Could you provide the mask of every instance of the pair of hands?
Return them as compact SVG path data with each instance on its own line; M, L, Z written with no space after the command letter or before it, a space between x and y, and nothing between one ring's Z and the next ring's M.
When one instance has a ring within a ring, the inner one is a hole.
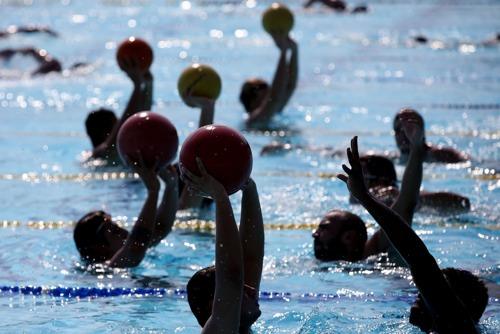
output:
M178 181L178 175L176 169L171 165L160 168L158 162L151 167L147 165L141 157L138 163L129 163L135 173L137 173L143 182L149 192L158 192L160 188L160 183L158 177L164 182L167 188L177 185Z
M201 176L197 176L186 168L182 164L180 165L181 175L182 178L189 188L195 191L204 196L208 196L215 200L221 196L228 197L227 193L224 187L221 183L208 173L200 158L196 157L197 166ZM242 189L244 191L249 188L255 185L255 184L252 178L249 178L247 182Z
M279 49L283 52L290 48L290 49L298 47L296 43L289 35L281 33L271 33L271 37L273 38L274 42Z
M139 65L133 58L123 57L118 60L118 64L120 68L124 71L134 84L135 85L140 85L145 82L152 82L153 77L149 69L145 71L141 69Z

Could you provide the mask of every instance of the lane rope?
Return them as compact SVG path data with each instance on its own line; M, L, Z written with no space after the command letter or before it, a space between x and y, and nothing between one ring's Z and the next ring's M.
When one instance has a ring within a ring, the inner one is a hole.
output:
M57 298L74 299L91 298L130 297L145 298L143 297L160 298L187 299L187 291L183 289L151 288L126 288L120 287L106 288L92 287L36 286L27 285L25 286L0 286L0 295L11 297L15 295L22 296L48 296ZM273 302L319 302L343 300L378 301L400 301L412 304L418 293L408 293L404 295L390 294L376 295L371 292L367 293L356 291L348 291L340 293L316 293L312 292L300 293L265 291L259 291L259 301ZM489 297L489 303L500 303L500 299L493 297Z
M7 229L26 228L36 230L49 230L68 229L73 228L77 221L70 220L66 221L62 220L31 220L27 221L13 220L0 220L0 229ZM314 231L317 227L320 221L319 219L303 219L306 221L299 223L270 223L264 224L264 229L270 231L296 231L300 230L305 231ZM188 230L202 232L211 232L215 231L215 222L210 220L194 219L188 220L176 220L173 226L173 230ZM460 223L452 222L440 221L432 224L432 226L449 227L453 227L461 229L471 226L476 226L482 229L492 231L500 231L500 224L491 225L479 224L475 222L464 222ZM131 227L135 223L136 218L129 220L124 216L113 217L113 221L123 228ZM368 229L377 227L376 223L370 222L364 222ZM424 224L421 228L425 228Z
M0 180L7 181L20 181L32 183L39 183L44 182L51 183L55 183L63 181L79 182L96 181L136 180L140 177L134 172L96 172L74 173L44 173L28 172L26 173L8 173L0 174ZM337 173L327 172L309 172L281 170L282 171L255 172L256 176L281 177L293 177L329 179L336 179ZM467 169L467 178L471 178L476 180L491 181L500 180L500 175L494 168L484 168L476 167ZM424 179L451 179L445 174L431 173L424 176Z

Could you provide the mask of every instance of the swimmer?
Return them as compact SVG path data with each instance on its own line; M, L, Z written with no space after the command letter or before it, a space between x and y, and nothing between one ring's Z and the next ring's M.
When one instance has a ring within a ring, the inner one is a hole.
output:
M262 215L256 183L250 178L243 190L240 225L238 230L229 198L222 184L207 173L200 159L196 158L201 176L197 176L188 171L183 169L183 173L189 186L198 191L213 198L216 204L215 267L204 268L193 275L187 286L188 301L191 309L202 329L201 333L236 333L245 334L250 333L250 327L259 317L261 313L258 302L259 291L262 272L264 249L264 232Z
M347 10L347 6L345 2L341 0L310 0L304 4L304 8L310 8L313 4L318 3L322 4L331 9L337 12L344 12ZM366 13L368 10L367 6L363 5L361 5L356 7L351 10L351 13L355 14L356 13Z
M6 30L2 31L0 31L0 38L7 38L15 34L23 33L24 34L41 33L45 33L52 37L57 37L60 35L59 34L48 27L44 26L37 26L33 25L27 26L17 26L11 25L13 26L9 26Z
M481 45L487 47L491 47L500 45L500 33L497 33L495 37L488 39L482 42L481 41Z
M377 155L366 155L360 157L360 162L362 167L366 185L371 194L386 205L391 206L399 195L399 190L397 184L397 177L393 162L389 159L383 156ZM441 214L458 214L470 211L470 202L468 198L455 193L442 191L438 192L434 192L420 191L419 199L416 210L431 210L436 213ZM351 204L357 204L358 202L351 195L350 200Z
M400 161L404 163L408 159L410 147L410 144L406 135L402 128L401 121L404 117L409 116L415 119L424 127L424 119L419 113L412 109L405 108L396 114L393 123L393 128L395 132L395 136L396 144L400 152ZM463 153L449 147L436 146L426 142L425 147L424 162L449 163L458 163L468 161L469 157Z
M133 83L133 91L126 107L119 121L112 111L105 109L101 109L90 112L85 122L86 131L90 138L93 148L91 158L99 158L105 160L112 165L118 165L120 162L116 146L116 141L120 127L128 118L138 112L146 110L151 110L153 86L153 77L150 71L143 72L135 62L131 59L122 59L121 67Z
M102 211L94 211L87 214L78 221L74 230L74 239L76 247L84 261L90 264L97 263L104 263L111 267L117 267L121 268L138 266L144 257L148 248L155 246L170 233L175 219L178 202L178 178L174 167L166 167L157 172L155 167L149 169L141 163L134 167L134 171L138 174L147 190L147 197L137 220L130 233L111 220L110 215ZM165 184L165 189L160 204L157 209L160 186L158 175Z
M369 240L367 236L366 226L360 217L347 211L333 210L326 214L313 234L314 242L314 254L317 259L323 261L333 261L337 260L358 261L379 253L388 252L392 261L400 263L398 256L391 250L390 245L382 230L378 230ZM424 145L423 129L417 119L405 115L400 123L410 142L410 156L403 177L400 193L392 207L399 214L411 225L415 208L417 204L422 177L422 172Z
M280 57L271 87L265 80L255 78L247 80L242 86L240 96L240 100L249 116L246 121L247 127L259 127L266 126L274 115L282 111L290 99L297 85L298 71L298 45L292 38L286 35L273 33L271 35L276 45L280 51ZM288 50L291 55L287 61Z
M46 50L29 47L25 48L11 49L6 49L0 50L0 59L4 59L5 61L9 61L14 55L19 54L25 56L29 56L33 58L38 64L38 68L31 72L31 75L34 76L47 74L53 72L60 73L62 69L61 63L55 58L50 55Z
M358 153L357 137L354 137L347 152L350 167L342 166L347 175L339 174L338 178L345 182L350 192L365 208L379 224L392 245L404 260L409 268L414 282L420 293L410 311L409 322L427 333L436 332L441 334L454 333L480 333L476 327L488 303L488 292L483 282L470 272L453 268L440 269L436 261L418 235L414 232L406 219L393 208L389 208L370 195L365 183Z

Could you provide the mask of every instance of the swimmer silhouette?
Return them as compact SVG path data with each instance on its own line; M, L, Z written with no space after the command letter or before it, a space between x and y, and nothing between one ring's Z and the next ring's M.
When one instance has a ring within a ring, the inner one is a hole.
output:
M188 299L190 307L197 320L202 327L202 333L236 333L245 334L250 333L250 327L259 317L261 313L258 302L258 298L262 271L264 251L264 236L263 221L257 188L255 182L250 178L243 190L240 225L238 230L229 198L223 185L207 173L200 159L196 159L201 176L197 176L183 168L183 173L189 186L210 197L215 201L216 215L215 267L209 267L196 272L187 284Z
M350 261L357 261L380 253L389 251L389 255L393 261L400 262L400 258L390 250L390 245L382 230L378 230L371 238L367 240L367 233L365 225L361 218L347 211L333 210L325 215L313 235L314 241L314 253L316 258L323 261L345 260ZM415 208L417 204L422 177L422 170L424 146L423 128L413 114L404 114L401 119L401 126L410 143L410 154L404 174L400 193L392 207L410 226L412 221Z
M9 61L14 55L18 54L31 57L39 64L38 68L31 72L32 76L42 75L54 72L58 73L62 71L62 67L60 61L50 55L46 50L33 48L34 47L27 47L25 48L21 48L13 49L11 48L0 50L0 59L4 59L5 61Z
M319 3L337 12L344 12L347 10L347 6L345 2L341 0L309 0L304 4L304 8L309 8L314 4ZM368 7L364 5L354 7L351 11L351 13L355 14L356 13L365 13L368 11Z
M111 267L134 267L140 264L146 253L147 249L156 245L170 233L174 222L178 203L178 178L175 169L170 166L157 171L156 166L149 168L141 162L133 167L134 171L139 175L147 191L147 196L139 216L130 233L112 220L110 215L102 211L94 211L87 214L78 221L74 230L74 239L76 247L84 261L89 264L96 263L104 263ZM165 184L165 190L160 205L157 207L160 188L159 176Z
M397 177L393 162L386 157L379 155L366 155L360 157L360 162L362 167L366 185L371 194L386 205L391 206L397 198L399 194L399 190L397 184ZM442 191L438 192L433 192L421 191L419 196L416 210L431 210L436 213L441 214L458 214L470 211L470 202L468 198L455 193ZM349 201L353 204L358 204L357 200L351 196Z
M133 59L122 58L120 66L125 72L130 79L133 85L133 90L126 107L119 120L112 111L105 109L101 109L90 112L85 122L86 130L92 143L93 149L91 158L99 158L104 160L111 165L119 165L121 162L118 156L116 145L116 141L119 129L124 122L131 116L141 111L151 110L153 86L153 76L149 70L144 72Z
M393 123L393 128L395 132L395 136L396 144L400 152L400 161L404 163L409 158L410 144L408 138L402 128L402 124L401 120L405 117L410 116L421 124L422 128L425 126L423 117L416 111L412 109L405 108L396 114ZM449 163L456 163L468 161L469 157L465 154L449 147L436 146L430 143L424 142L424 162ZM425 142L425 135L424 140Z
M248 114L246 125L249 127L265 128L274 115L281 112L287 104L296 88L298 75L298 45L292 38L285 34L279 33L271 33L271 36L280 51L280 56L275 74L271 86L263 80L255 78L247 80L242 86L240 94L240 101ZM290 57L287 59L288 52L290 52Z
M7 38L15 34L24 34L43 33L47 34L52 37L58 37L59 35L58 33L48 27L44 26L28 25L30 26L17 26L13 25L2 31L0 31L0 38Z
M346 150L350 166L342 166L347 175L339 174L338 178L345 182L351 194L359 201L378 223L394 248L406 263L411 272L413 280L420 293L410 311L410 322L427 333L436 332L441 334L456 333L478 333L476 326L486 307L488 300L488 293L484 283L471 273L467 271L452 268L440 269L435 259L422 241L409 225L409 221L394 208L389 208L370 195L364 180L361 164L359 160L357 137L354 137L351 142L351 147ZM425 151L421 149L417 152L422 160Z

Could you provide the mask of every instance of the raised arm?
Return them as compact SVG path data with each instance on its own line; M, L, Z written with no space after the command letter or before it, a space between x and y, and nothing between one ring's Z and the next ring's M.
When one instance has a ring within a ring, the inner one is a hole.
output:
M286 87L286 94L284 99L283 104L280 108L279 112L281 112L289 101L295 90L297 85L298 77L298 45L292 38L288 37L288 44L291 54L288 65L288 81Z
M237 333L239 328L243 282L242 249L230 201L228 196L224 188L220 183L207 173L200 159L197 158L198 168L202 176L198 176L181 167L185 179L189 186L214 199L216 207L216 229L215 254L216 286L211 316L203 328L202 333Z
M148 71L144 76L144 80L143 91L144 91L143 98L143 102L141 110L148 111L152 110L153 98L153 94L154 80L153 76L149 70Z
M142 111L145 104L145 92L143 89L144 77L145 73L143 73L133 59L122 59L120 67L124 69L134 85L133 90L126 107L120 119L115 124L111 132L104 143L95 148L92 155L93 157L108 158L109 156L113 156L116 151L116 141L119 130L125 121L131 116L138 112Z
M139 174L147 190L147 197L137 220L132 230L124 244L111 259L108 264L110 267L135 267L142 261L149 246L150 246L152 237L155 230L155 222L157 207L158 195L160 187L155 168L147 168L142 164L134 168L134 171Z
M251 178L243 191L240 226L239 229L240 239L243 251L244 281L245 284L259 291L262 272L264 252L264 234L263 221L259 197L256 184Z
M422 180L423 167L423 162L425 154L425 145L423 124L412 114L400 114L403 129L410 143L410 155L404 173L402 181L401 190L395 202L392 206L392 209L401 216L406 223L410 226L412 225L413 215L419 199L420 188ZM390 243L382 229L378 230L370 239L367 243L365 253L367 256L387 251L390 247Z
M280 111L280 108L283 104L284 99L286 98L286 94L288 78L287 57L287 44L286 39L289 38L285 35L272 35L273 39L280 50L280 56L269 94L258 108L251 112L249 117L247 120L247 126L256 123L268 121L273 115Z
M159 175L165 184L164 194L160 204L157 210L155 222L156 221L155 229L151 241L151 247L156 245L170 233L175 220L178 204L178 175L176 169L171 165L160 170Z
M441 324L447 324L451 329L459 318L464 333L477 333L473 322L464 307L450 287L432 255L419 237L400 215L371 196L365 186L357 146L357 136L351 142L351 148L346 150L351 168L344 165L342 166L347 175L339 174L338 178L346 183L349 190L373 217L385 232L391 243L405 261L410 269L415 284L419 290L425 303L435 320Z

